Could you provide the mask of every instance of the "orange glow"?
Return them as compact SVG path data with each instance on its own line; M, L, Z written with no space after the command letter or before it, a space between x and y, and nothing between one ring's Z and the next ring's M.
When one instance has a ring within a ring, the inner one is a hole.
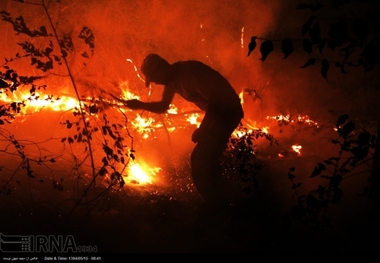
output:
M152 117L147 118L143 118L138 114L137 113L136 117L131 123L133 127L138 133L142 134L143 138L146 139L150 136L148 135L156 129L154 128L160 128L164 125L157 123L159 124L155 124L155 119L151 118Z
M73 109L75 107L79 106L79 101L71 97L65 96L56 97L47 95L43 95L37 92L32 96L31 96L29 92L23 93L19 91L16 91L7 95L4 93L0 93L0 101L7 102L11 103L16 101L19 102L25 102L25 106L22 107L20 114L24 114L36 112L40 111L42 109L48 109L54 111L64 111Z
M239 94L240 101L243 106L244 103L244 88Z
M137 67L133 62L131 59L126 59L126 61L132 64L134 68L134 70L137 76L141 81L145 83L145 79L142 77L141 76L138 71Z
M292 117L288 114L289 115L268 116L265 118L274 120L281 121L289 123L305 123L309 125L313 125L319 128L319 124L316 122L310 119L311 118L307 115L299 115L295 117L297 118L290 118Z
M242 27L241 32L241 42L240 40L241 44L241 48L244 48L244 27Z
M253 124L247 123L246 125L251 131L254 130L260 130L265 133L268 134L269 132L269 126L259 127L256 126L256 122Z
M254 125L247 124L245 125L249 128L247 130L243 131L239 130L238 128L236 129L235 130L232 135L233 136L240 138L245 135L248 134L252 133L254 131L262 131L264 133L268 134L269 132L269 127L267 126L260 128L259 128Z
M128 172L128 176L124 177L123 177L125 182L128 183L132 183L141 185L152 184L155 179L154 177L155 177L158 172L160 172L161 168L157 167L152 168L148 167L145 163L141 162L142 163L135 163L130 166L129 167Z
M178 114L178 110L176 106L174 104L170 104L169 107L168 111L167 112L167 113L172 114Z
M194 113L190 115L187 119L188 122L192 125L196 125L198 128L200 125L200 121L198 120L199 116L199 114L198 113Z
M301 151L302 147L301 145L292 145L292 149L299 155L301 155L300 149Z

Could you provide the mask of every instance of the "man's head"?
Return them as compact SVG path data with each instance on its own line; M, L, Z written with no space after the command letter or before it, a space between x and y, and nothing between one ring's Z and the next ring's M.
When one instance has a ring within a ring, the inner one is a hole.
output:
M150 82L153 82L159 84L166 84L170 71L170 67L171 65L164 59L158 55L156 54L148 54L150 55L146 56L141 66L141 70L145 77L145 86L149 88Z

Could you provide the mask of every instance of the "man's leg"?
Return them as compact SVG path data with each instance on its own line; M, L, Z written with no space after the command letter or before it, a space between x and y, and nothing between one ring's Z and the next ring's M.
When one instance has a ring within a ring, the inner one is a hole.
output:
M222 177L222 167L220 163L220 158L226 147L231 134L239 123L241 119L237 119L233 122L228 123L220 121L216 123L206 136L205 136L198 142L191 155L191 159L192 175L194 183L198 191L207 203L211 205L221 205L228 204L226 190L224 186L224 180Z

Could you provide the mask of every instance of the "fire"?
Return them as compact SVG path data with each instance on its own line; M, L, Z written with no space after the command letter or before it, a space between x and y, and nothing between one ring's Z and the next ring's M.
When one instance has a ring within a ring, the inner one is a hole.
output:
M168 111L166 112L169 114L178 114L178 110L176 106L174 104L170 104L169 107Z
M248 129L243 131L238 129L239 128L235 129L235 130L232 135L237 137L240 138L245 135L248 134L252 133L254 131L262 131L264 133L269 134L269 127L267 126L260 128L259 128L254 125L252 125L248 123L245 125L249 128Z
M198 127L200 126L200 121L198 121L199 115L198 113L194 113L190 115L187 119L187 120L190 124L195 125Z
M122 90L122 95L123 99L127 100L138 99L136 100L140 99L140 97L134 94L128 90Z
M301 151L302 147L301 145L292 145L292 149L299 155L301 155L300 149Z
M133 183L141 185L152 184L154 179L154 176L162 169L158 167L151 168L146 165L147 164L141 163L135 163L130 166L129 167L128 172L128 176L124 177L124 180L128 183Z
M307 115L298 115L294 118L292 118L288 113L287 115L269 116L266 117L266 119L270 119L288 123L305 123L309 125L313 125L317 127L315 128L319 128L319 124L316 122L310 119L311 118Z
M146 139L149 137L149 133L151 133L156 128L160 128L164 125L157 123L159 124L153 124L155 123L155 119L151 117L147 118L144 118L137 114L135 119L132 121L131 122L132 125L138 133L142 134L144 139Z
M19 91L16 91L11 94L7 94L3 93L0 94L0 100L7 103L11 103L16 101L19 102L25 102L25 106L22 107L20 114L24 114L37 112L43 109L48 109L54 111L63 111L70 110L79 105L78 100L71 97L67 96L54 97L53 95L43 95L37 92L32 96L29 92L23 93Z
M239 94L240 101L243 106L244 103L244 88Z

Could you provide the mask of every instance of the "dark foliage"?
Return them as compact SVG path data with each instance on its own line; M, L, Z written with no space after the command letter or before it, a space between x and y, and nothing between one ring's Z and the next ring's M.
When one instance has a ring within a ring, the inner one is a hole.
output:
M335 19L327 25L328 31L322 30L322 23L325 29L326 21L319 14L324 10L332 7L341 9L358 2L356 1L331 1L331 5L325 6L320 3L314 4L302 3L297 6L298 10L308 11L312 13L305 23L301 27L301 32L302 39L293 39L286 38L281 41L281 51L285 54L284 58L288 58L290 54L294 52L293 42L301 42L303 51L311 56L302 68L315 64L317 60L321 60L321 75L326 79L331 64L339 68L342 73L347 73L347 68L352 67L361 67L365 72L370 71L380 64L380 37L378 29L380 22L378 14L380 9L380 5L378 1L361 1L367 6L366 13L358 17L350 17L346 19ZM273 40L262 39L255 36L253 40L259 39L263 40L260 51L263 56L259 59L264 61L267 57L274 49ZM328 57L324 57L325 49L335 53L342 58L336 61L331 61ZM248 55L249 56L255 47L250 43Z
M362 131L355 129L355 123L350 120L348 115L344 114L338 118L335 128L339 137L330 141L331 143L340 146L337 155L327 158L321 162L317 163L309 178L320 178L325 179L326 183L305 194L300 194L301 190L301 183L296 183L295 167L291 167L288 172L288 179L290 179L294 191L292 196L296 203L290 210L288 216L295 220L299 221L306 226L323 227L331 226L331 220L328 215L329 208L332 204L336 204L342 201L344 194L340 185L343 180L353 175L354 171L365 164L367 164L372 160L371 153L375 148L375 136L366 131Z
M238 136L231 137L227 148L222 158L222 165L224 169L224 175L231 178L239 180L243 183L243 187L242 191L248 194L258 185L257 176L263 166L262 161L257 156L257 151L255 148L255 141L261 138L265 139L272 145L273 143L278 144L278 141L271 135L265 132L260 129L254 130L249 129L241 124L240 123L235 132Z

